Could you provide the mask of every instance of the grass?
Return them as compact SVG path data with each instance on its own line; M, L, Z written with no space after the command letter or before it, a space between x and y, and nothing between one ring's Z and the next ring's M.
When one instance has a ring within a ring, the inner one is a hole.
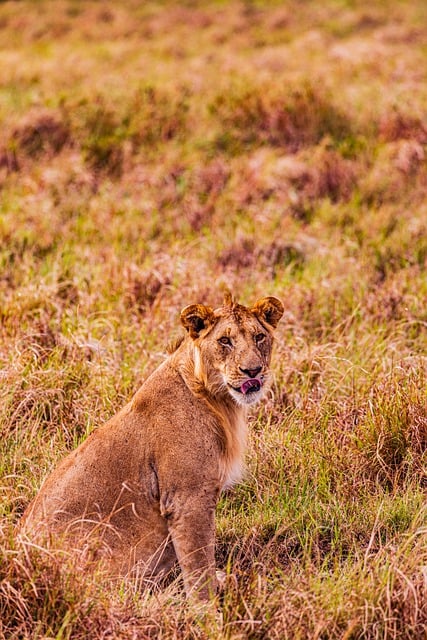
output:
M424 1L404 2L222 2L209 0L193 3L85 2L66 0L57 3L27 1L0 3L1 54L0 87L0 465L1 471L0 638L133 638L422 639L427 633L427 513L425 503L427 463L427 277L427 170L426 9ZM220 303L225 284L246 304L267 293L282 297L286 308L276 344L274 394L250 416L251 433L245 482L222 497L217 511L217 563L228 575L219 608L203 615L184 606L179 575L163 592L145 593L131 580L112 585L104 575L80 575L60 549L46 550L15 542L13 528L49 470L96 427L116 412L164 358L167 342L179 335L179 309L192 302Z

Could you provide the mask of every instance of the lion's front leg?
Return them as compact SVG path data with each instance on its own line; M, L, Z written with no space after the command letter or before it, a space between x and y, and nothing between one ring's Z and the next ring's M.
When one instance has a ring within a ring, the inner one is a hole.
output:
M161 502L162 514L166 519L178 561L183 575L185 590L188 598L200 600L209 600L217 593L217 581L215 569L215 512L217 492L198 490L190 494L181 492L168 493Z

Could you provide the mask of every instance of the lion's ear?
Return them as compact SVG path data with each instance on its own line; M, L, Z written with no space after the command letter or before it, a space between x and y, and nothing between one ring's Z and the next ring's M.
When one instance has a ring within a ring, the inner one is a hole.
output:
M212 308L201 304L193 304L184 308L181 313L181 323L193 339L197 339L202 331L210 326L214 320L214 312Z
M251 310L262 322L266 323L275 329L284 312L284 307L281 301L277 297L268 296L257 301Z

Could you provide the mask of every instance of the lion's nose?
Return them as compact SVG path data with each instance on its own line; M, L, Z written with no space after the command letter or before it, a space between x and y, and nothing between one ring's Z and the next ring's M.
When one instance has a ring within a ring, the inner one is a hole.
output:
M259 367L258 367L251 369L246 369L240 368L242 372L252 379L257 377L256 376L258 375L262 368L260 365Z

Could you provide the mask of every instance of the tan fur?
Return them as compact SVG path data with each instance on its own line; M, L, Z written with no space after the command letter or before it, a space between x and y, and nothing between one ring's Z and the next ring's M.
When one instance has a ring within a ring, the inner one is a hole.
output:
M214 514L219 492L237 481L241 476L246 438L246 407L261 399L270 383L269 369L273 331L283 312L283 305L274 297L263 298L250 309L237 304L228 296L223 307L215 311L203 305L191 305L182 311L181 321L188 334L159 368L148 378L129 403L107 423L96 430L52 472L23 516L20 535L45 541L52 540L52 533L64 545L78 549L81 555L101 560L111 573L119 575L135 572L144 579L164 575L178 561L183 574L186 593L206 599L216 591L214 559Z

